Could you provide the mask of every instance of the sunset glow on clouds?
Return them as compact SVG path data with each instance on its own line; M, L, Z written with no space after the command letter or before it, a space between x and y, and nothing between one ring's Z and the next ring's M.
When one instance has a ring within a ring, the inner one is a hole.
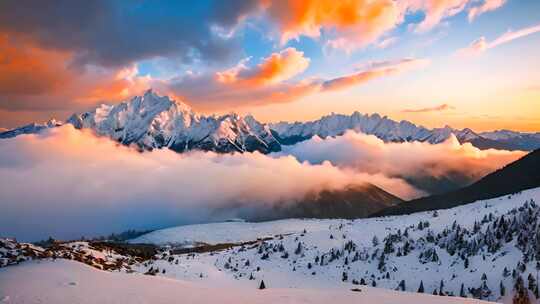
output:
M504 44L508 43L516 39L540 32L540 24L525 28L515 31L510 30L500 36L494 40L489 43L484 36L483 36L471 43L468 47L458 50L457 54L461 56L472 56L477 55L487 50L498 46Z
M519 67L530 83L518 86L517 81L508 81L505 89L520 97L521 87L530 87L539 81L537 55L540 51L537 25L540 20L540 3L530 0L355 0L333 1L290 0L286 1L262 0L201 1L195 4L173 3L91 1L83 4L63 0L54 6L38 1L7 1L0 2L0 127L14 127L23 123L59 115L62 120L72 112L79 112L101 103L119 102L150 88L182 99L195 109L207 112L237 110L256 113L261 106L278 105L294 119L301 120L327 114L328 103L336 103L330 93L339 93L341 102L337 107L341 112L378 112L391 115L404 115L403 109L427 109L450 103L456 110L444 118L459 127L481 124L473 118L479 114L503 117L507 128L514 126L515 116L525 116L530 122L522 129L533 130L540 125L540 110L530 111L538 95L526 94L527 111L511 115L500 106L491 106L492 99L483 90L471 91L468 86L478 81L477 89L482 86L480 76L463 84L456 84L459 79L461 57L480 54L499 45L501 50L490 52L491 62L476 60L469 69L502 82L510 70L520 66L519 58L528 58L529 64ZM438 127L442 111L425 111L415 117L420 123ZM404 86L406 82L417 89L413 95ZM368 66L373 62L386 62L388 66ZM518 56L505 56L509 52L526 52ZM264 120L282 120L268 115ZM438 88L437 93L431 93L432 88ZM499 73L490 71L496 66Z
M341 189L348 185L374 184L403 198L418 197L426 193L418 189L409 181L433 174L437 177L461 174L472 180L522 156L524 152L515 152L491 150L481 151L469 144L461 145L455 139L436 145L425 143L398 143L386 144L376 137L352 132L337 138L313 138L278 154L265 155L258 153L219 154L197 151L180 154L165 148L144 154L86 130L79 131L67 125L36 135L23 135L5 140L0 147L0 191L2 195L2 211L0 215L0 230L7 235L27 240L43 239L51 235L60 238L74 238L83 235L91 236L130 229L154 229L166 226L236 217L246 207L254 212L276 204L290 203L312 192Z
M288 48L278 53L274 53L252 69L246 67L242 62L235 67L225 71L215 73L219 82L232 84L257 85L255 86L266 85L276 83L289 79L303 72L309 66L310 58L305 58L303 52L300 52L293 48Z

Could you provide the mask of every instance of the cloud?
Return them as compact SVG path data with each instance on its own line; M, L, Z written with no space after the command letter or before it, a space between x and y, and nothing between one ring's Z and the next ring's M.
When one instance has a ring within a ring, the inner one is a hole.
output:
M373 79L389 76L424 67L429 64L429 60L423 59L406 58L393 61L375 62L364 66L362 71L351 75L326 80L319 78L310 78L294 81L284 81L304 70L309 62L302 54L294 49L290 48L279 53L275 53L267 58L263 59L261 64L253 68L245 67L245 61L226 71L213 74L191 74L165 82L153 83L163 93L176 96L200 110L230 109L232 107L240 107L292 102L305 96L322 92L340 90L365 83Z
M328 91L339 90L364 83L373 79L396 74L410 70L422 68L429 65L430 61L426 59L405 58L400 60L392 61L375 62L370 64L362 72L325 81L322 86L322 91Z
M76 68L69 65L74 56L72 52L42 49L29 40L12 39L8 36L0 34L0 109L7 111L44 111L72 109L80 109L103 100L117 100L125 98L131 94L141 92L148 83L148 77L136 77L137 70L136 66L119 69L111 69L94 66L88 66Z
M348 131L343 136L322 138L316 137L292 146L288 146L277 155L292 155L301 161L307 161L312 164L317 164L327 161L334 165L344 169L353 169L357 172L371 174L380 174L389 178L399 178L407 181L419 188L429 192L439 190L448 182L463 186L517 159L525 154L524 152L514 152L498 150L480 150L469 143L460 144L454 136L439 144L432 144L420 142L386 143L374 136Z
M396 43L399 39L396 37L391 37L384 39L376 44L376 47L382 49L388 48L390 46Z
M402 112L409 113L416 113L435 112L445 111L448 110L453 109L455 108L447 104L440 104L442 105L431 107L429 107L417 109L408 109L402 110Z
M321 0L291 0L287 1L259 0L259 6L254 6L246 15L264 15L276 26L279 38L282 44L292 39L298 39L300 35L323 40L327 46L351 51L374 43L382 37L406 21L405 15L421 12L424 16L423 20L416 24L409 24L418 32L426 32L437 26L444 20L466 10L466 9L477 0L405 0L401 1L385 0L377 0L369 1L361 0L343 1ZM488 10L493 10L497 8L494 1L489 1L478 7L473 7L473 14L477 15ZM392 40L387 40L383 45L390 44Z
M396 26L401 20L401 13L395 1L389 0L367 1L332 1L328 0L294 1L271 1L265 10L272 21L276 23L279 29L282 43L300 36L319 37L323 28L336 30L337 34L335 38L331 38L328 43L334 47L356 48L364 46L377 40L382 34Z
M180 99L184 100L200 110L232 109L230 107L253 106L275 103L281 103L290 102L318 91L319 81L312 79L290 81L290 79L302 73L309 65L311 59L304 57L304 53L292 48L288 48L262 59L260 63L251 67L246 64L251 60L246 58L232 68L220 72L199 74L193 73L165 81L156 81L151 84L163 93L176 96Z
M231 69L221 72L216 73L219 82L231 84L252 85L260 86L280 82L291 78L303 72L309 65L311 59L304 57L304 53L293 48L288 48L278 53L272 53L269 57L264 59L262 63L251 69L245 66L243 62Z
M91 236L129 229L150 229L188 223L209 221L237 216L247 210L267 210L272 205L301 199L307 194L325 189L336 190L352 184L372 183L403 198L410 198L425 194L414 185L416 181L428 178L456 179L456 175L471 181L520 157L524 153L492 150L481 151L469 144L460 145L455 138L438 145L423 143L385 143L373 136L350 132L340 137L323 139L315 138L287 148L281 153L265 155L259 153L221 154L198 152L178 154L170 150L158 150L142 153L105 138L96 136L88 130L80 131L67 125L36 135L25 135L3 140L0 146L0 199L0 230L3 236L12 236L27 240L46 238L50 235L61 238L74 238L83 235Z
M156 150L144 154L105 138L97 137L89 131L79 131L67 125L38 135L25 135L3 140L0 146L0 202L0 230L3 236L12 236L26 240L45 238L50 235L62 238L72 238L87 235L106 234L131 228L147 229L233 217L244 208L267 207L272 204L303 198L306 194L323 189L340 189L351 184L362 184L368 181L402 196L418 195L418 191L400 179L388 178L380 174L367 174L347 169L341 169L326 162L314 165L300 162L291 156L269 156L258 153L232 154L227 155L199 152L178 154L170 150Z
M477 17L484 13L495 10L503 6L506 2L506 0L484 0L482 4L477 6L471 7L468 12L468 18L469 22L471 22Z
M478 55L489 49L496 47L503 44L508 43L516 39L524 37L535 33L540 32L540 24L528 27L515 31L508 31L494 40L489 42L483 36L476 40L471 43L468 47L461 49L456 52L456 55L460 57L470 57Z
M67 0L61 0L52 5L36 0L27 0L19 1L8 0L0 2L0 31L16 37L25 37L32 40L43 48L74 52L73 64L79 65L92 64L108 67L122 67L140 60L158 57L167 57L188 63L201 58L207 61L221 61L229 59L236 49L237 41L233 39L223 39L212 33L211 24L225 25L238 18L242 11L249 9L248 5L231 6L228 10L223 9L216 13L212 7L186 10L185 3L142 1L112 1L100 0L78 3ZM232 12L232 8L242 9Z
M430 30L439 24L442 20L455 15L461 12L465 9L467 4L474 1L468 0L408 0L410 1L405 1L407 10L414 11L420 11L424 12L425 17L420 23L415 26L415 32L425 32Z

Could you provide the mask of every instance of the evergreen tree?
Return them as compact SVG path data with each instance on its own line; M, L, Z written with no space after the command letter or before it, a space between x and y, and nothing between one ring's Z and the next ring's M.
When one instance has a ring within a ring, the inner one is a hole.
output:
M462 282L460 289L460 297L462 297L466 298L467 296L465 292L464 284Z
M424 293L424 291L423 280L422 282L421 280L420 285L417 292L420 293Z
M266 289L266 288L265 284L263 280L261 280L261 282L259 286L259 288L260 290L265 289Z
M295 254L297 255L301 253L302 251L302 247L301 242L298 242L297 249L296 247Z
M536 284L537 286L536 280L532 274L530 273L529 272L528 281L528 288L530 291L534 291L536 288Z
M399 288L401 291L405 291L406 287L405 282L405 280L401 280L398 286L398 290Z
M442 296L444 295L444 283L442 279L440 282L439 295Z
M505 287L502 281L500 283L500 296L503 297L505 296L506 292Z
M379 241L377 237L378 236L374 236L372 240L372 244L374 248L375 247L378 246L379 242Z
M525 287L524 288L524 283L522 277L518 276L514 285L514 291L513 304L529 304L531 303L529 297L528 298L528 293Z

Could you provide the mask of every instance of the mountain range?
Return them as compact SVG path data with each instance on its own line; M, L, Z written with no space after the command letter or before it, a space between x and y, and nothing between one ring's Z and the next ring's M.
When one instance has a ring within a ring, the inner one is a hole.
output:
M193 150L214 151L220 153L258 151L265 154L280 151L282 145L292 145L316 136L323 138L330 136L339 136L350 130L376 136L386 142L420 141L434 144L442 142L454 134L461 143L469 142L480 149L494 148L499 149L531 151L540 148L540 133L525 133L507 130L478 133L468 128L460 130L448 127L429 129L404 120L398 122L378 114L362 114L356 111L351 115L331 114L314 121L304 122L261 123L251 115L243 116L234 113L223 115L214 115L206 116L195 112L187 105L164 96L159 96L150 89L144 95L135 97L128 101L113 105L101 105L88 112L72 115L66 122L78 129L93 129L98 135L106 136L125 145L134 144L145 150L168 148L178 152ZM24 134L38 133L46 129L61 126L63 122L52 120L44 124L33 123L22 127L0 133L0 138L9 138Z

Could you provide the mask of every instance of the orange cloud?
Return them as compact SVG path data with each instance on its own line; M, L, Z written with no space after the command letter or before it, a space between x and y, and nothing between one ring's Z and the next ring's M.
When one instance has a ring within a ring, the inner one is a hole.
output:
M304 53L293 48L288 48L278 53L274 53L270 56L264 59L262 63L251 69L245 66L244 61L235 67L226 71L216 73L217 80L223 83L229 83L249 85L265 85L277 83L291 78L303 72L309 65L310 59L303 56Z
M482 14L499 8L505 4L507 0L484 0L484 1L481 5L473 7L469 9L468 16L469 22L471 22L477 17Z
M213 75L209 74L203 75L190 74L170 81L153 82L154 86L164 94L177 96L199 110L231 109L231 107L240 107L292 102L305 96L322 92L339 90L362 84L374 79L392 75L409 70L423 67L429 64L429 60L408 58L394 61L375 62L365 66L361 72L350 75L327 80L316 78L310 78L297 81L268 82L268 73L264 73L265 67L273 65L268 63L273 61L274 56L270 56L254 69L246 68L243 62L233 69ZM271 79L289 78L293 73L277 73L279 77L272 75ZM295 73L301 69L294 68Z
M127 67L122 69L111 69L89 65L81 67L72 65L75 54L71 52L47 49L39 46L29 38L19 35L14 37L8 33L0 33L0 120L7 125L13 126L20 122L16 115L24 112L26 116L31 112L45 111L59 113L67 111L76 111L103 101L120 100L132 94L141 92L148 86L149 78L136 76L136 66Z
M378 62L370 64L366 69L358 73L329 80L324 82L322 87L323 91L329 91L338 90L361 84L376 78L387 76L413 69L421 68L429 65L430 61L425 59L406 58L396 61Z
M270 17L279 27L282 43L300 36L319 37L323 28L338 31L338 37L329 41L332 46L339 47L348 47L350 43L356 46L364 46L374 41L387 31L396 26L402 19L402 15L396 2L392 0L383 0L369 1L365 0L351 1L311 0L293 0L289 1L266 1L266 11Z
M379 40L382 36L404 22L406 14L414 12L422 12L425 17L419 24L414 25L415 32L425 32L430 30L446 19L466 10L472 4L478 0L350 0L343 1L322 0L259 0L261 10L255 10L251 13L259 14L262 12L267 15L272 22L277 25L281 42L283 44L292 39L296 39L301 36L316 38L322 37L330 47L348 50L364 47ZM487 11L494 10L503 5L506 0L484 0L484 4L471 7L469 11L470 16L476 16ZM392 43L389 39L386 43Z
M23 41L12 41L7 34L0 34L0 94L4 95L33 94L47 93L52 91L59 90L64 83L69 82L72 76L64 69L60 69L54 64L58 62L66 62L71 58L71 54L67 52L51 51L43 50Z
M461 49L456 52L456 55L460 57L470 57L478 55L483 52L487 50L512 41L516 39L530 35L535 33L540 32L540 24L514 31L508 31L491 42L489 42L483 36L476 40L471 43L468 47Z
M402 110L402 112L407 113L416 113L435 112L444 111L452 109L454 109L455 108L447 104L440 104L442 105L432 107L428 107L419 109L408 109Z

